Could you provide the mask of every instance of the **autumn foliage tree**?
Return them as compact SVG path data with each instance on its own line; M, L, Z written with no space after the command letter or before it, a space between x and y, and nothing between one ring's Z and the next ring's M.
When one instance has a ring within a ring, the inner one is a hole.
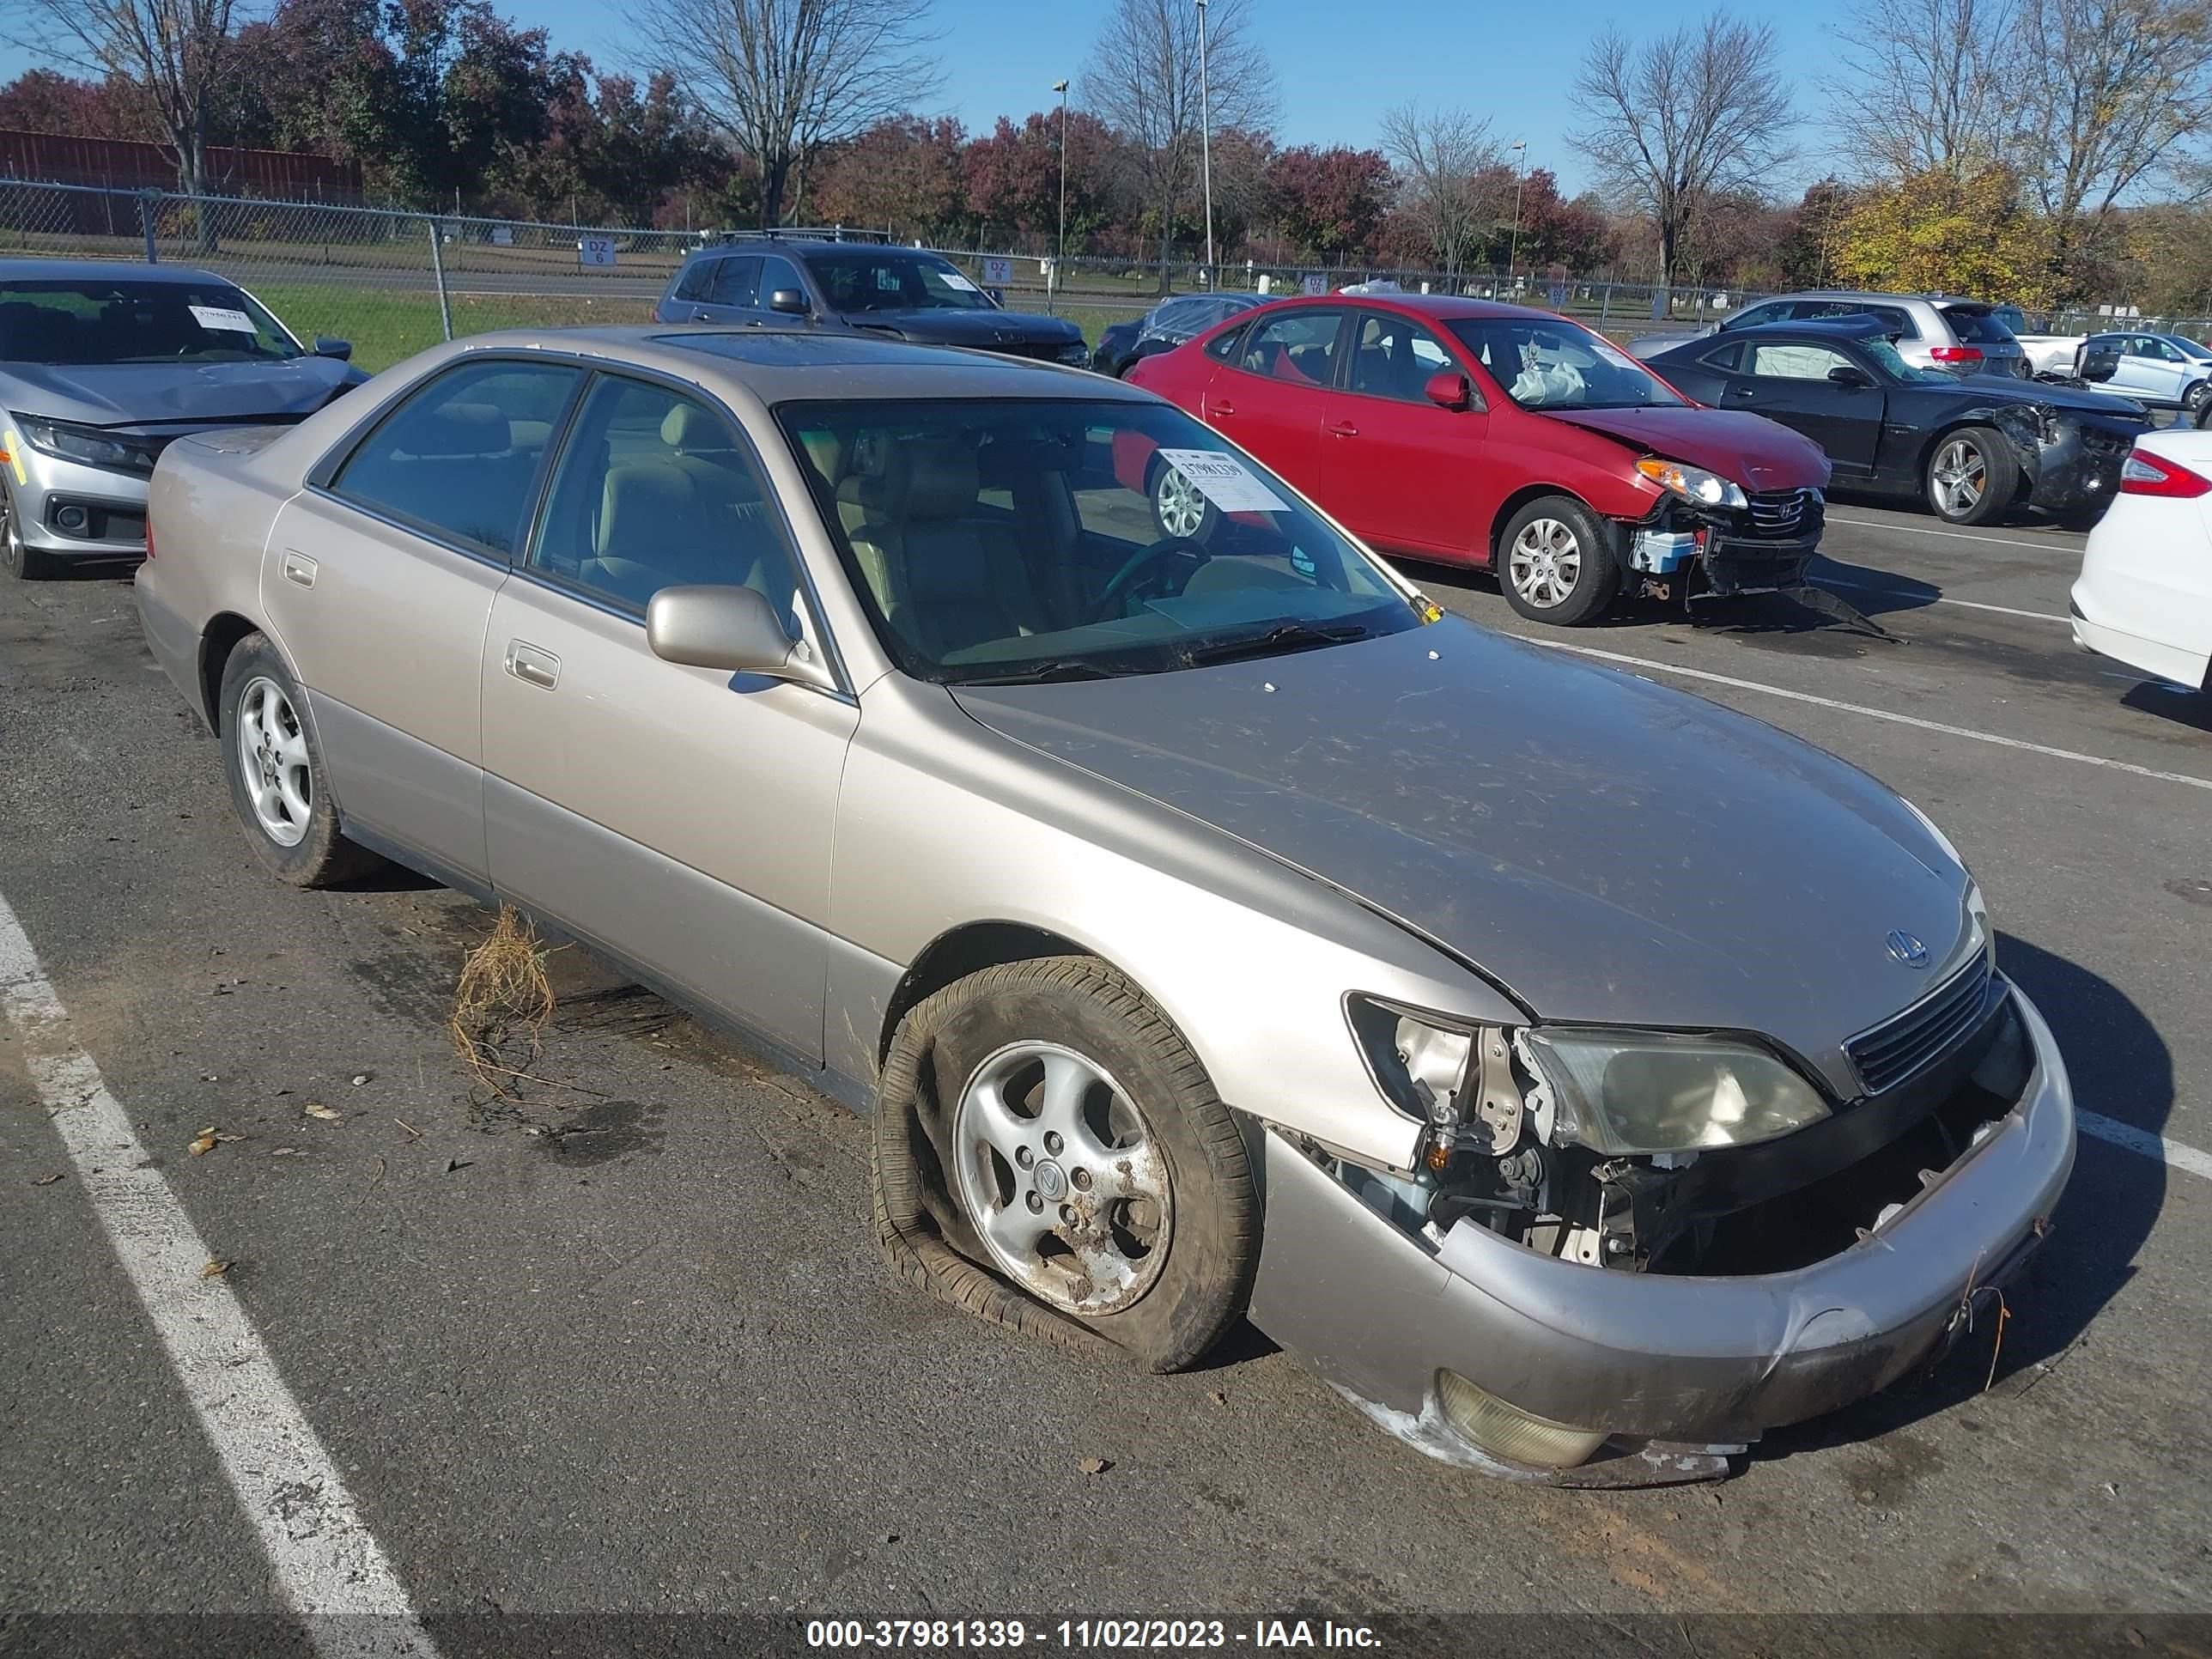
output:
M884 230L901 239L942 240L957 234L969 222L964 157L966 134L957 120L902 114L868 129L823 164L814 194L817 216L831 223Z
M1324 263L1368 258L1390 203L1393 180L1389 160L1378 150L1303 146L1282 151L1274 157L1267 179L1268 210L1279 236L1299 253L1314 255Z
M1935 168L1863 193L1838 225L1833 262L1837 277L1854 287L1904 292L1941 292L1999 295L2031 308L2047 303L2050 273L2045 227L2022 198L2019 179L2002 167L1988 166L1961 174Z

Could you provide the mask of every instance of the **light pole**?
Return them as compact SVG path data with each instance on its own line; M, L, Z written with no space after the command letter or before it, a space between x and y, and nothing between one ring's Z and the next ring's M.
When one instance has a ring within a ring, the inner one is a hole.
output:
M1207 285L1212 286L1214 259L1214 245L1210 177L1210 94L1208 77L1206 19L1206 0L1195 0L1199 27L1201 70L1201 151L1206 228L1206 264Z
M1055 308L1057 293L1065 285L1065 257L1066 198L1066 96L1070 82L1063 79L1054 84L1053 90L1060 96L1060 189L1058 241L1054 270L1054 279L1050 289Z
M1510 291L1512 286L1514 265L1517 258L1517 239L1522 205L1522 193L1526 174L1525 161L1526 139L1517 142L1510 147L1509 153L1518 153L1521 158L1516 166L1516 197L1512 231L1509 248L1509 264L1506 281Z

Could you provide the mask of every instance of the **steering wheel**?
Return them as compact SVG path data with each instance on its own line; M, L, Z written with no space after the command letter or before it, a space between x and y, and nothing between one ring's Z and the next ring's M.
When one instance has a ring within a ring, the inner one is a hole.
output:
M1213 557L1211 552L1194 538L1170 535L1133 555L1110 580L1098 599L1091 620L1096 622L1106 620L1126 594L1137 586L1138 579L1154 566L1177 558L1191 562L1191 574ZM1187 586L1189 574L1183 578Z

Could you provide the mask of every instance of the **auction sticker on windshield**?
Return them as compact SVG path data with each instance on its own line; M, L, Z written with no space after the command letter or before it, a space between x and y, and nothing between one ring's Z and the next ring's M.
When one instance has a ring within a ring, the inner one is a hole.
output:
M1195 485L1219 509L1225 513L1252 512L1289 512L1289 507L1233 456L1212 451L1163 448L1159 453L1161 459Z
M257 331L254 324L246 313L236 309L192 305L188 309L204 329L252 334Z
M935 273L945 284L957 289L970 292L979 292L976 284L963 274L957 270L948 269L940 270Z

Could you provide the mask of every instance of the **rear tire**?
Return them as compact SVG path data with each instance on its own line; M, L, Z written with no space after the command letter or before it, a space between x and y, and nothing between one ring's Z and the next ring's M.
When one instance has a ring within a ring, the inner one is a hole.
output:
M11 487L0 481L0 573L21 580L49 580L58 573L59 562L25 544Z
M2193 426L2203 427L2208 410L2212 408L2212 381L2201 381L2190 387L2185 396L2183 411L2185 419Z
M1924 472L1924 497L1931 511L1948 523L1978 526L1995 520L2014 504L2021 480L2020 467L2008 441L2000 433L1985 427L1966 427L1942 434L1931 450Z
M301 713L307 701L284 662L264 634L256 631L240 640L225 661L217 704L218 734L233 804L246 838L260 862L282 881L299 887L320 887L354 878L380 868L386 860L343 836L316 737Z
M1517 613L1530 620L1571 627L1593 622L1607 609L1620 588L1620 567L1610 537L1602 523L1579 501L1567 495L1548 495L1530 501L1512 517L1498 538L1493 564L1505 598Z

